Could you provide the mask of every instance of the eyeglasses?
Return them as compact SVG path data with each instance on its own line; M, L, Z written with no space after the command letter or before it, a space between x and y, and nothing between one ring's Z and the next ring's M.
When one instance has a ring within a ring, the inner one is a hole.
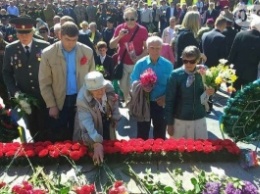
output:
M152 50L159 50L163 47L159 46L150 46L148 47Z
M136 19L134 18L126 18L123 20L128 21L134 21Z
M192 60L184 60L186 59L182 60L183 64L189 64L187 63L194 64L195 64L197 60L196 59Z

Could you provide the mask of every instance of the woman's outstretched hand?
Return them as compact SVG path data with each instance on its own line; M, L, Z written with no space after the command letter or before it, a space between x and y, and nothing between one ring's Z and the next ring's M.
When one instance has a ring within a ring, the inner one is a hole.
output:
M101 165L99 164L103 163L104 152L103 151L103 145L100 143L94 143L93 148L94 146L94 153L92 158L94 163L94 165Z

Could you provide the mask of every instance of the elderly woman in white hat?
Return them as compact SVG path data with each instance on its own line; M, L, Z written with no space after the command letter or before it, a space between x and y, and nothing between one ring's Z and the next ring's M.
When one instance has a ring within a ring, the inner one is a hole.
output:
M113 87L110 81L104 79L103 75L100 72L94 71L88 73L85 77L85 83L78 93L77 100L77 112L75 121L74 138L72 139L76 140L83 141L83 143L90 146L94 148L93 162L98 164L103 161L103 146L102 144L103 140L115 139L115 129L117 123L121 117L118 106L118 99Z

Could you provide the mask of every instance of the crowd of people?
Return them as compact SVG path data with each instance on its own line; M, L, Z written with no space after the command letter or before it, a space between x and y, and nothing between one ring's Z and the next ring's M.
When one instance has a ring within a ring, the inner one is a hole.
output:
M176 0L169 4L164 0L153 2L150 8L147 3L140 1L131 1L98 3L91 0L85 1L80 0L63 2L37 0L16 4L13 0L1 2L0 53L1 74L0 79L0 95L7 107L11 107L9 99L21 93L25 93L38 99L39 107L32 107L32 114L26 115L25 121L34 141L42 141L46 140L57 141L71 139L83 141L94 148L94 160L98 162L103 161L103 139L116 139L115 131L121 116L119 110L120 105L131 109L134 95L140 105L137 111L148 115L148 119L138 119L137 124L137 138L148 139L152 121L153 127L153 138L166 138L166 131L170 137L179 138L207 139L206 111L200 97L204 94L209 97L210 111L213 107L212 96L216 91L211 88L205 88L201 76L197 73L196 65L202 63L210 67L218 65L220 59L225 58L234 65L238 79L235 83L236 90L240 90L243 86L257 79L258 65L260 61L260 18L255 15L248 30L240 32L240 28L235 28L234 17L228 6L222 5L218 2L198 0L196 4L189 2L182 4ZM144 86L140 84L140 78L146 69L152 69L158 78L153 86ZM114 78L114 67L119 64L123 65L122 75L119 80ZM96 71L101 67L102 71Z

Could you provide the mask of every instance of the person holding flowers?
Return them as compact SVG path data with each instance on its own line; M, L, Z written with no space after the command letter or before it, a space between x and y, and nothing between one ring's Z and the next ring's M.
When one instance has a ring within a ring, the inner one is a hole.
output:
M41 54L43 49L49 46L49 43L33 38L34 33L33 27L34 29L35 20L29 17L21 16L21 17L12 19L10 22L14 25L17 32L17 36L18 40L6 46L3 63L2 75L9 94L12 98L22 106L20 107L26 107L27 111L27 114L22 115L25 121L26 128L30 131L30 134L34 141L38 141L47 140L44 133L45 127L45 123L46 115L44 110L45 104L40 92L38 77ZM33 98L37 100L37 107L33 104L28 104L27 97Z
M85 81L78 94L76 103L77 107L77 112L75 120L75 129L73 137L73 140L78 141L83 141L83 143L92 147L94 151L93 158L94 163L99 164L103 162L103 146L102 144L103 140L107 140L116 139L115 131L117 123L121 117L118 106L118 97L110 81L104 79L103 74L97 71L92 71L86 75L84 79Z
M168 80L166 92L165 109L165 115L167 127L167 131L170 136L176 138L208 139L206 121L205 117L206 113L205 108L201 101L201 95L205 93L209 96L213 95L215 91L213 88L206 88L203 83L202 76L198 72L196 66L201 58L201 54L199 50L196 46L187 46L182 53L182 58L183 66L173 71L170 76Z
M163 42L161 38L156 36L152 36L147 39L146 44L148 51L148 56L144 57L138 61L135 66L131 75L131 81L132 87L136 82L140 82L140 86L144 93L145 94L139 98L146 98L148 102L149 108L150 117L146 120L140 121L137 122L137 138L148 139L152 119L154 129L153 130L153 138L160 138L165 139L166 123L165 124L164 113L165 97L167 80L173 70L173 66L171 62L164 58L159 55L161 51Z

